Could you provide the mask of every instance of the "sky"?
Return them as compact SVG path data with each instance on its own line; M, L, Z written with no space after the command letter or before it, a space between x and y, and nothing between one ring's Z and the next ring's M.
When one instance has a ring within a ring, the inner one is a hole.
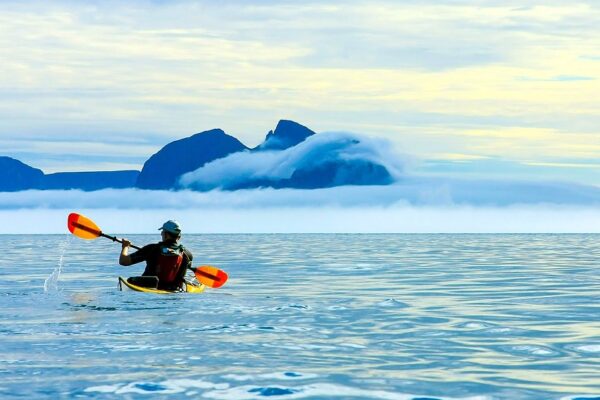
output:
M0 214L4 221L16 221L0 233L11 233L26 213L39 224L21 225L26 233L62 232L63 219L72 210L83 210L113 223L112 232L152 232L154 218L173 217L189 221L192 232L288 231L309 232L424 232L477 232L600 231L600 24L600 3L593 1L432 0L396 1L290 1L252 0L196 1L138 0L126 1L7 1L0 4L0 155L13 157L46 172L141 169L145 160L169 142L217 127L252 147L259 144L280 119L295 120L324 136L316 141L327 142L327 137L359 137L364 155L384 159L399 183L387 188L343 188L313 191L261 190L228 193L160 192L150 197L140 191L58 192L0 194ZM273 176L291 155L301 160L302 152L292 154L236 156L211 164L182 178L182 186L218 185L218 175L233 177L264 170Z
M26 1L3 1L0 10L0 140L1 152L50 173L60 171L140 169L146 159L170 141L218 127L250 146L256 146L280 119L293 119L318 132L348 132L388 139L398 152L414 156L413 170L420 174L555 180L600 185L600 24L600 3L593 1L315 1L60 1Z

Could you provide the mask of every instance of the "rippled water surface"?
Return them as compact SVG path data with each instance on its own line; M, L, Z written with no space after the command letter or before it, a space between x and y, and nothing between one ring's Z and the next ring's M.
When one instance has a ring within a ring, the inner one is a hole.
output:
M0 398L148 398L160 394L167 398L260 399L338 398L409 399L600 399L600 235L194 235L184 237L184 242L195 254L195 265L212 264L228 272L231 278L223 288L198 295L157 295L117 291L117 277L140 274L144 266L120 267L116 263L120 246L104 239L88 241L61 235L0 236L3 251L0 261ZM130 236L137 245L158 240L158 236Z

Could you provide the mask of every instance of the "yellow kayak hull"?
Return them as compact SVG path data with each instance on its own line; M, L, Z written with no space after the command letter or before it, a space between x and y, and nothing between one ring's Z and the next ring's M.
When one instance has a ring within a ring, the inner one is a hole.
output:
M163 290L144 287L135 285L131 283L127 282L127 278L119 277L119 289L122 291L128 289L139 292L161 294L184 293L182 292L191 293L201 293L205 290L205 285L197 285L186 281L183 291L176 290L176 291Z

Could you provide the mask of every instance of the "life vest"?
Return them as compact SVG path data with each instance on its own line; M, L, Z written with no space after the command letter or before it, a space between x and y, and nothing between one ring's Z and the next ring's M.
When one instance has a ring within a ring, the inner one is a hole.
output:
M160 253L158 257L156 270L160 285L162 286L177 283L175 282L183 262L183 257L184 251L183 246L170 246L162 245L160 249Z

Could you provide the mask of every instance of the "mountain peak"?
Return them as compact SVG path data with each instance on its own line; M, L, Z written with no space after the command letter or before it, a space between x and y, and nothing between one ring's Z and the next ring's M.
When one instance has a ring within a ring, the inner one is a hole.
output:
M193 135L190 137L207 136L216 136L227 135L222 129L218 128L213 128L215 129L212 129L200 132ZM181 140L190 139L188 138L183 138L185 139L181 139Z
M289 120L280 120L277 125L274 131L273 130L269 131L263 143L254 149L257 150L282 150L296 145L303 141L310 136L314 135L315 132L304 126L296 122Z
M38 187L45 174L41 170L32 167L20 161L10 157L4 156L0 156L0 191L15 191L31 189Z
M137 179L136 186L143 189L159 189L168 190L176 187L178 178L183 174L194 170L207 163L226 156L232 153L248 149L238 139L226 134L222 129L212 129L169 143L146 161Z

